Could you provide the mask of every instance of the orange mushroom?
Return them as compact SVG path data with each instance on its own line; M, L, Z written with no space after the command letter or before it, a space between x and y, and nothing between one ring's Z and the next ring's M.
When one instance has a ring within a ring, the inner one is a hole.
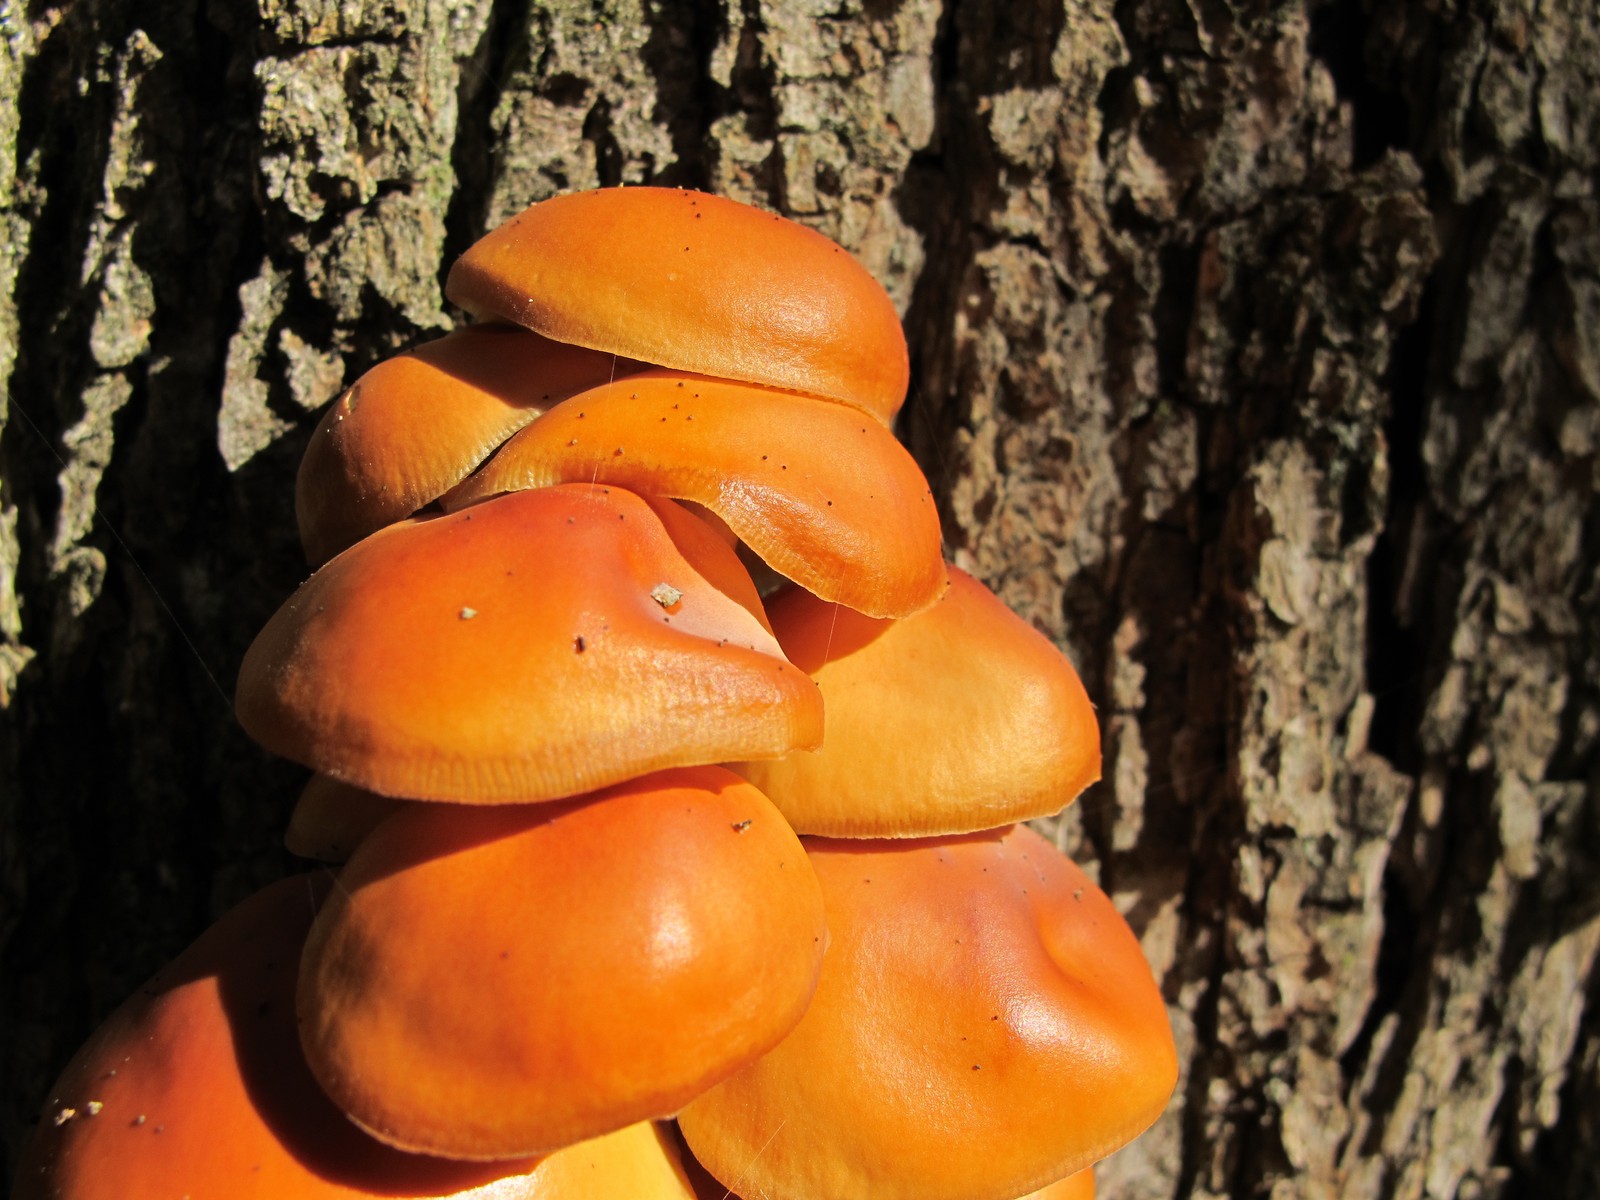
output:
M696 502L713 512L768 565L818 594L874 616L905 616L930 606L947 587L936 506L919 467L887 430L845 406L808 397L662 369L649 369L613 386L573 396L515 435L489 462L443 499L447 510L505 491L579 481L611 483L640 492Z
M330 405L310 440L296 480L296 513L307 558L316 567L362 538L425 507L466 476L515 431L570 395L608 385L640 368L640 363L546 339L514 325L482 325L462 329L377 364Z
M465 1158L509 1157L557 1148L640 1120L665 1116L776 1043L800 1019L814 988L826 937L820 894L799 841L759 791L721 768L705 767L651 775L569 803L489 808L418 804L386 820L357 847L307 941L300 985L302 1039L313 1073L350 1118L383 1140L405 1148Z
M1106 896L1072 863L1026 826L971 835L903 842L807 840L808 854L822 886L832 939L813 1004L793 1033L776 1049L685 1107L678 1122L696 1158L735 1193L759 1200L1009 1200L1081 1170L1137 1135L1161 1113L1176 1080L1176 1057L1164 1004L1134 935Z
M779 759L742 764L737 768L768 795L800 833L855 837L921 836L970 831L1058 812L1100 775L1099 731L1092 705L1075 670L1056 648L971 576L952 567L950 589L936 605L902 621L875 620L792 587L769 598L767 611L787 657L816 680L827 708L829 733L821 749L797 751Z
M709 1173L694 1157L682 1140L681 1133L672 1138L674 1148L678 1151L685 1173L693 1188L696 1200L744 1200ZM1032 1192L1016 1200L1095 1200L1095 1183L1093 1169L1086 1169ZM782 1197L764 1197L760 1200L782 1200Z
M814 684L786 661L758 619L697 572L646 502L616 488L569 486L516 493L455 514L389 527L351 548L314 575L269 622L245 656L238 687L237 713L244 728L267 748L344 782L399 798L509 804L571 795L664 767L780 753L821 739L821 708ZM704 527L693 554L722 558L734 572L733 552Z
M737 759L805 830L855 836L951 833L1057 810L1099 773L1098 734L1083 688L1065 660L966 575L947 587L934 505L918 469L887 433L908 382L905 342L890 298L843 249L797 224L719 198L663 189L614 189L547 200L485 237L452 270L448 294L470 311L527 326L466 329L372 369L324 417L302 466L297 503L307 552L321 567L261 632L240 673L238 717L260 742L319 771L294 815L290 846L350 862L312 925L322 885L293 880L236 910L113 1019L69 1069L24 1163L18 1198L472 1196L485 1200L689 1200L691 1182L653 1119L673 1115L718 1178L752 1200L1083 1200L1094 1191L1087 1167L1158 1116L1177 1070L1162 1001L1127 924L1076 867L1023 827L904 842L801 842L759 789L712 763ZM733 548L737 539L802 584L768 613ZM435 503L448 515L404 519Z
M898 314L880 284L840 246L805 226L721 197L674 189L630 187L572 193L540 202L486 234L451 269L445 292L450 299L476 315L512 321L559 341L606 351L673 368L827 397L853 405L888 425L905 397L909 361Z
M297 856L325 863L344 863L363 838L384 819L410 802L381 795L317 774L309 781L292 811L284 837L284 847Z
M349 1200L379 1197L455 1197L461 1200L585 1200L604 1195L654 1200L693 1200L674 1147L654 1126L640 1125L545 1158L484 1164L404 1153L370 1138L345 1119L315 1084L301 1056L293 1013L296 976L302 941L331 880L324 874L282 880L235 908L116 1011L67 1066L20 1161L14 1200L122 1200L184 1196L245 1200Z
M710 585L750 613L769 636L772 631L760 593L737 553L738 541L716 515L689 502L680 502L655 496L642 496L678 552Z
M1094 1172L1089 1168L1028 1194L1020 1200L1095 1200L1096 1190Z

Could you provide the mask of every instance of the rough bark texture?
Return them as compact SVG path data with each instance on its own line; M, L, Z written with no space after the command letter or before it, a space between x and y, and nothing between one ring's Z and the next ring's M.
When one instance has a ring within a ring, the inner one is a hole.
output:
M277 839L300 773L255 751L232 725L227 694L243 647L302 574L288 510L293 470L315 409L380 356L450 325L440 273L488 223L559 189L650 180L712 189L788 212L846 243L884 280L906 313L916 377L903 428L943 501L949 551L1074 655L1105 720L1106 779L1060 821L1061 843L1097 871L1141 933L1169 1000L1186 1067L1168 1116L1101 1171L1107 1198L1600 1196L1600 503L1600 12L1590 0L690 0L162 0L0 3L0 657L0 1096L7 1163L52 1078L94 1022L223 907L288 868Z

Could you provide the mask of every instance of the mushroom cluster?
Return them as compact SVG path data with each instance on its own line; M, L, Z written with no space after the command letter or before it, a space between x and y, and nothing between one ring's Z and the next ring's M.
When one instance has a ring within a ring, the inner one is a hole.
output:
M290 849L340 866L282 883L237 908L122 1008L66 1069L21 1166L18 1197L226 1196L743 1197L747 1200L1055 1200L1093 1195L1090 1165L1141 1132L1163 1109L1177 1071L1164 1005L1132 932L1094 882L1021 821L1059 811L1099 775L1098 727L1080 680L1058 651L975 580L943 562L936 508L920 471L889 430L907 388L907 352L893 304L860 264L815 231L735 202L681 190L633 188L571 194L538 204L486 236L454 266L446 293L480 322L376 366L333 404L314 434L297 483L297 516L313 572L246 653L236 701L240 722L262 745L315 771L290 823Z

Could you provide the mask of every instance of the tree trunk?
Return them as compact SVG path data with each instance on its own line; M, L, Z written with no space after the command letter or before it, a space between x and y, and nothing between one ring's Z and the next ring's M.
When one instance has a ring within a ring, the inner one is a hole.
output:
M46 1087L94 1023L224 907L290 868L278 838L303 773L254 749L231 722L231 681L248 640L304 574L291 515L292 476L316 409L378 358L450 326L441 272L480 232L527 203L566 188L654 181L715 190L796 216L850 246L886 284L906 315L915 378L902 429L942 500L948 551L1072 654L1104 720L1106 777L1057 823L1061 844L1098 874L1141 934L1170 1004L1185 1070L1167 1117L1100 1171L1106 1197L1508 1197L1600 1194L1600 580L1600 13L1591 0L891 0L567 4L560 0L0 0L0 542L0 1063L6 1172Z

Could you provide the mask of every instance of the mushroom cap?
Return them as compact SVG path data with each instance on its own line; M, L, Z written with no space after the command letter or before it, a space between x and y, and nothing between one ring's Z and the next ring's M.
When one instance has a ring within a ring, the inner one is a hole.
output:
M480 1200L589 1200L600 1195L692 1200L674 1148L652 1126L642 1126L538 1160L484 1164L408 1154L376 1141L348 1122L316 1085L301 1056L293 1014L297 964L306 931L331 879L326 874L281 880L235 908L115 1012L66 1067L22 1156L14 1193L16 1200L103 1200L186 1196L240 1200L349 1200L372 1197L471 1197Z
M720 767L662 772L565 804L466 809L420 804L386 820L357 848L307 942L300 987L302 1041L315 1076L355 1122L394 1145L467 1159L513 1156L559 1147L639 1120L665 1116L776 1043L799 1019L814 989L826 935L819 890L797 838L759 791Z
M285 848L294 855L324 863L344 863L363 838L385 818L410 802L385 796L332 779L317 773L308 781L291 814L284 838Z
M660 768L774 754L821 740L821 704L814 683L783 659L776 643L749 610L707 581L645 501L619 489L576 485L512 494L459 513L392 525L323 566L273 617L244 656L236 698L240 724L265 747L341 781L393 797L470 803L509 803L560 798ZM691 556L733 558L733 552L699 522Z
M664 369L649 369L616 386L573 396L512 437L494 457L443 500L448 510L497 493L566 482L595 481L699 503L719 517L768 565L819 595L876 616L903 616L924 609L943 593L946 583L937 506L915 461L884 427L835 402Z
M822 693L829 718L822 748L736 767L769 796L800 833L852 837L922 836L973 831L1059 811L1100 776L1099 732L1094 710L1075 671L1059 650L968 574L951 567L949 590L937 604L903 621L874 620L792 587L768 598L767 613L790 661L813 676Z
M670 1139L698 1200L744 1200L708 1172L696 1159L679 1134ZM1093 1169L1085 1169L1065 1179L1057 1181L1017 1199L1019 1200L1095 1200L1095 1186Z
M528 1177L530 1188L526 1200L594 1200L598 1197L626 1197L630 1200L695 1200L674 1141L659 1122L642 1122L558 1150L540 1159ZM498 1191L482 1200L517 1200L521 1193L509 1192L503 1197ZM1084 1195L1061 1196L1060 1200L1092 1200L1092 1191Z
M1093 1169L1086 1169L1030 1193L1020 1200L1095 1200L1096 1189Z
M772 631L759 590L738 554L738 541L715 514L660 496L641 496L661 523L679 553L714 588L746 610L770 637Z
M552 338L679 369L833 398L861 409L888 425L904 398L909 374L906 346L898 315L886 292L854 258L826 237L787 219L725 198L675 189L628 187L565 194L536 204L486 234L451 269L445 294L471 313L515 322Z
M1086 1170L1029 1193L1017 1200L1095 1200L1095 1186L1093 1170ZM686 1159L683 1164L693 1187L696 1200L742 1200L691 1158Z
M885 1200L1007 1200L1077 1172L1136 1136L1162 1112L1176 1079L1177 1059L1162 999L1135 937L1110 901L1074 864L1025 826L973 835L905 842L807 840L808 853L823 890L831 938L816 996L801 1023L776 1049L684 1108L678 1122L697 1159L738 1194L758 1200L826 1200L853 1195Z
M640 368L639 363L546 339L514 325L482 325L459 330L379 363L363 375L328 408L310 440L296 480L296 510L302 544L312 565L317 566L366 536L425 507L466 476L511 434L569 395L603 386Z

